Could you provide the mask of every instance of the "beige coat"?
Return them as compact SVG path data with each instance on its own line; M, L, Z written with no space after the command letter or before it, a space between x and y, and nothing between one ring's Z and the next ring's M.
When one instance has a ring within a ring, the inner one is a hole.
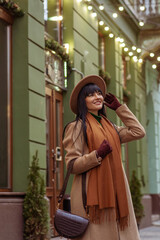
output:
M98 166L101 162L101 158L96 158L96 150L90 153L87 146L84 141L83 132L79 133L81 126L80 121L77 125L75 130L75 122L71 122L67 127L65 133L65 137L63 142L66 153L66 158L65 156L66 165L72 159L76 158L73 169L74 178L71 193L71 209L72 213L85 217L86 215L83 207L82 198L82 173L91 169ZM82 237L77 239L86 240L140 240L135 218L133 208L128 182L124 171L127 194L129 209L130 221L129 226L123 231L119 230L119 228L116 222L111 222L107 221L102 224L98 224L90 223L85 233ZM145 134L145 130L133 114L126 105L121 105L116 111L117 114L125 125L126 126L117 127L117 130L122 143L128 142L142 138ZM86 178L86 188L88 183L88 172Z

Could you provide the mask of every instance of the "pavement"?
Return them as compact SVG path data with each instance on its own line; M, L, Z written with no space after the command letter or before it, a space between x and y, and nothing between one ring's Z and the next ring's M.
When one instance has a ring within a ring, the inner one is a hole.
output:
M140 234L140 239L143 240L160 240L160 220L158 221L156 221L152 223L152 226L145 228L139 230ZM66 238L58 237L54 237L56 238L52 238L51 240L67 240Z

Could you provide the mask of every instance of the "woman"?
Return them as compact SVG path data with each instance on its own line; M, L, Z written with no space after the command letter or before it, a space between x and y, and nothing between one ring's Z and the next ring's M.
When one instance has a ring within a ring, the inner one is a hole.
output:
M65 160L67 165L72 159L76 159L74 163L73 170L74 178L71 193L71 212L84 217L89 217L90 221L89 226L83 236L76 239L87 240L140 240L138 232L129 189L125 173L122 166L121 155L121 143L123 143L142 138L145 134L145 130L130 110L125 105L121 105L115 96L111 94L106 94L106 86L104 80L100 77L93 74L82 79L73 90L70 99L70 105L71 109L76 115L76 120L67 125L63 142L66 153ZM108 107L115 111L125 126L118 127L114 125L106 118L105 113L104 104Z

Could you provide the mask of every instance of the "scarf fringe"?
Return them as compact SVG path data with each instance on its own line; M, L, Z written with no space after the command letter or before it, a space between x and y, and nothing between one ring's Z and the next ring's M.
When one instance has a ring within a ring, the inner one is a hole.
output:
M117 221L119 225L121 231L124 231L129 225L129 216L117 219L115 208L111 208L99 209L98 206L89 206L91 207L87 207L89 217L90 221L91 222L96 224L100 224L105 221L110 222L115 222Z
M88 211L90 222L92 222L98 224L99 224L105 221L105 220L108 221L116 221L116 215L115 208L111 208L99 209L98 206L90 206L89 208L88 206Z

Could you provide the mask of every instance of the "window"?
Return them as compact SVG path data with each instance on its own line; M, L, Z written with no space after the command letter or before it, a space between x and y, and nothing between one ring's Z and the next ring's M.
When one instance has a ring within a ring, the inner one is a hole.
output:
M11 152L11 144L12 146L11 139L12 133L11 124L11 88L12 90L11 83L11 26L12 20L10 16L3 10L1 8L0 21L0 75L0 190L2 191L7 189L10 190L11 188L11 157L12 159Z
M53 39L61 44L63 43L62 40L62 20L63 16L62 7L62 1L60 0L44 0L44 14L45 26L45 30L49 35L53 37Z

